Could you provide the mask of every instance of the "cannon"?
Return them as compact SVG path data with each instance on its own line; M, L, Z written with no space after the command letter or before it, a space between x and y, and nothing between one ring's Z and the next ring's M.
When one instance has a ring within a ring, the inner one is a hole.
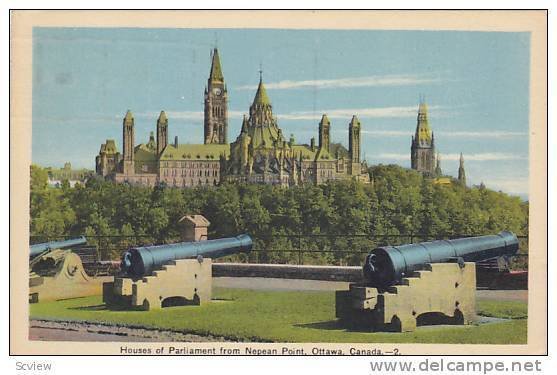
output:
M30 258L33 258L47 251L57 249L61 249L83 245L87 243L86 237L82 236L80 237L66 240L58 241L54 241L43 243L35 244L30 246Z
M475 298L476 288L476 271L475 262L515 255L518 250L518 239L512 232L504 231L499 234L450 240L442 240L396 246L384 246L373 249L367 256L364 263L362 282L350 284L349 290L336 291L336 316L341 322L353 328L375 331L414 331L418 325L443 324L469 324L476 320Z
M70 249L87 243L86 237L82 237L59 241L55 241L37 244L30 246L29 272L29 302L34 303L42 301L56 300L101 294L103 279L91 277L86 273L80 256Z
M442 240L397 246L391 246L379 247L373 250L367 255L363 268L364 277L370 286L384 288L401 282L402 278L411 274L415 271L422 269L426 264L454 262L477 262L505 256L510 256L516 254L519 246L517 237L511 232L504 231L499 234L450 240Z
M226 238L196 242L184 242L172 244L131 248L123 254L121 262L121 270L130 277L135 278L139 278L150 274L155 270L171 261L183 259L188 259L201 257L214 258L235 254L241 252L249 252L252 247L252 238L248 235L244 234L231 238Z
M130 248L121 257L121 276L115 277L113 282L103 283L103 301L109 306L117 306L121 308L146 310L159 309L164 307L186 305L197 305L211 300L212 286L212 259L241 252L250 252L252 247L252 240L250 236L244 234L236 237L194 242L183 242L171 244Z

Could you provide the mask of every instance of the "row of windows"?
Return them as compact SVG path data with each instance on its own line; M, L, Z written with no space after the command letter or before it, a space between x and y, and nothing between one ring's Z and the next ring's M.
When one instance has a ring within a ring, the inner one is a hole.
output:
M216 117L220 117L224 116L224 109L222 107L214 106L212 110L212 115Z
M333 162L321 163L323 162L317 162L316 164L316 168L321 169L334 169L335 167L335 163Z
M197 179L175 179L166 178L162 181L169 185L178 187L179 186L184 187L188 186L209 185L214 185L218 183L218 180L213 178Z
M220 168L220 162L204 162L192 161L194 162L188 161L164 161L160 163L161 168L167 167L190 168L196 169L209 168Z
M211 176L216 178L219 174L219 170L205 170L197 169L199 170L185 169L163 169L162 174L164 176L188 176L192 177L194 176L198 177L202 176L209 177Z

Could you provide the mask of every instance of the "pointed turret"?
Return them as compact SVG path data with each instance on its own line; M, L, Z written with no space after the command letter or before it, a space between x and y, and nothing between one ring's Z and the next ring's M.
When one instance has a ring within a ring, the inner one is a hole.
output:
M464 166L464 160L462 152L460 155L459 166L458 175L458 179L459 183L463 186L466 186L466 176Z
M157 147L155 140L154 133L152 130L150 133L149 140L146 146L147 146L147 148L151 150L156 151L156 145Z
M432 134L431 130L429 126L428 117L428 113L427 104L422 100L419 105L417 123L415 138L415 141L419 143L420 146L431 146L432 142Z
M157 121L157 140L156 144L157 154L159 156L166 147L168 143L168 119L164 110L160 112L159 117Z
M276 118L273 114L271 104L262 80L261 70L260 72L260 82L252 104L250 107L248 123L248 132L252 140L253 144L252 146L256 149L260 147L266 148L275 147L285 147L284 141L285 141L277 122Z
M437 153L436 167L435 172L436 177L440 177L442 174L442 172L440 164L440 155L441 154Z
M356 115L354 115L351 120L349 127L349 152L352 163L360 163L360 131L361 125Z
M248 120L246 115L244 113L243 119L241 131L241 133L248 133Z
M323 114L322 118L319 124L319 145L320 149L325 149L323 150L329 151L330 141L330 122L326 114Z
M219 49L215 48L214 49L212 53L212 61L210 74L209 78L209 82L223 82L224 80L218 50Z
M271 105L271 103L266 91L265 87L262 81L262 76L260 73L260 79L258 87L253 103L253 105Z
M132 114L130 110L128 110L123 120L123 159L122 172L125 174L134 174L134 119Z

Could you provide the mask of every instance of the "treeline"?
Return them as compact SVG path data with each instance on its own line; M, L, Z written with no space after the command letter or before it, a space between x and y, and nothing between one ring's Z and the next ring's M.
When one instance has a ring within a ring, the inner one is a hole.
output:
M495 192L483 187L466 188L454 183L450 185L438 185L411 170L391 165L370 167L373 184L363 184L353 181L337 181L318 186L310 185L285 189L277 186L224 184L217 187L206 188L178 189L160 186L154 188L116 184L98 179L91 179L84 185L77 185L71 189L66 181L60 188L47 188L47 173L38 166L31 166L31 214L30 229L33 243L69 236L88 235L89 243L97 245L102 259L117 259L123 249L136 244L153 244L174 242L180 239L178 220L185 214L202 214L211 222L209 237L216 238L248 233L256 240L255 252L250 255L251 261L316 264L360 264L364 253L377 244L391 244L472 234L496 233L502 230L510 230L518 234L528 234L528 203L501 192Z

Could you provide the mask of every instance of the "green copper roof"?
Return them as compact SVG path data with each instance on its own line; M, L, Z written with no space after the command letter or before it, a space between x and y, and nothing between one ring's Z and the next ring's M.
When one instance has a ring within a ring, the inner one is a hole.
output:
M181 144L174 148L174 145L168 145L163 151L159 160L213 160L218 161L223 153L226 158L230 153L230 146L227 144Z
M134 149L134 160L142 162L156 162L156 159L157 160L155 151L152 148L147 145L142 143L142 144L137 145Z
M335 159L324 147L322 148L318 148L316 153L315 158L316 161L327 160L333 160Z
M303 161L304 160L312 160L312 162L315 158L317 149L315 152L311 150L310 146L301 144L303 145L293 145L292 148L293 151L295 156L298 157L301 153Z
M415 137L416 141L421 145L430 145L432 140L432 134L431 130L429 126L427 112L427 104L422 101L419 105L418 115L418 119Z
M209 80L212 81L219 81L223 83L224 79L220 62L220 60L217 48L215 48L213 52L211 70Z
M303 144L298 145L293 145L292 148L294 155L298 158L301 153L303 160L320 161L332 161L335 159L329 152L323 149L316 148L314 152L309 145Z
M248 128L248 133L251 138L251 143L254 148L274 148L275 143L284 141L284 137L282 135L279 131L278 125L274 121L270 124L266 124L257 126L252 126ZM277 144L278 148L282 145Z
M269 98L266 92L266 90L262 81L262 79L261 78L259 84L253 103L253 105L257 104L264 105L271 105L270 99Z

